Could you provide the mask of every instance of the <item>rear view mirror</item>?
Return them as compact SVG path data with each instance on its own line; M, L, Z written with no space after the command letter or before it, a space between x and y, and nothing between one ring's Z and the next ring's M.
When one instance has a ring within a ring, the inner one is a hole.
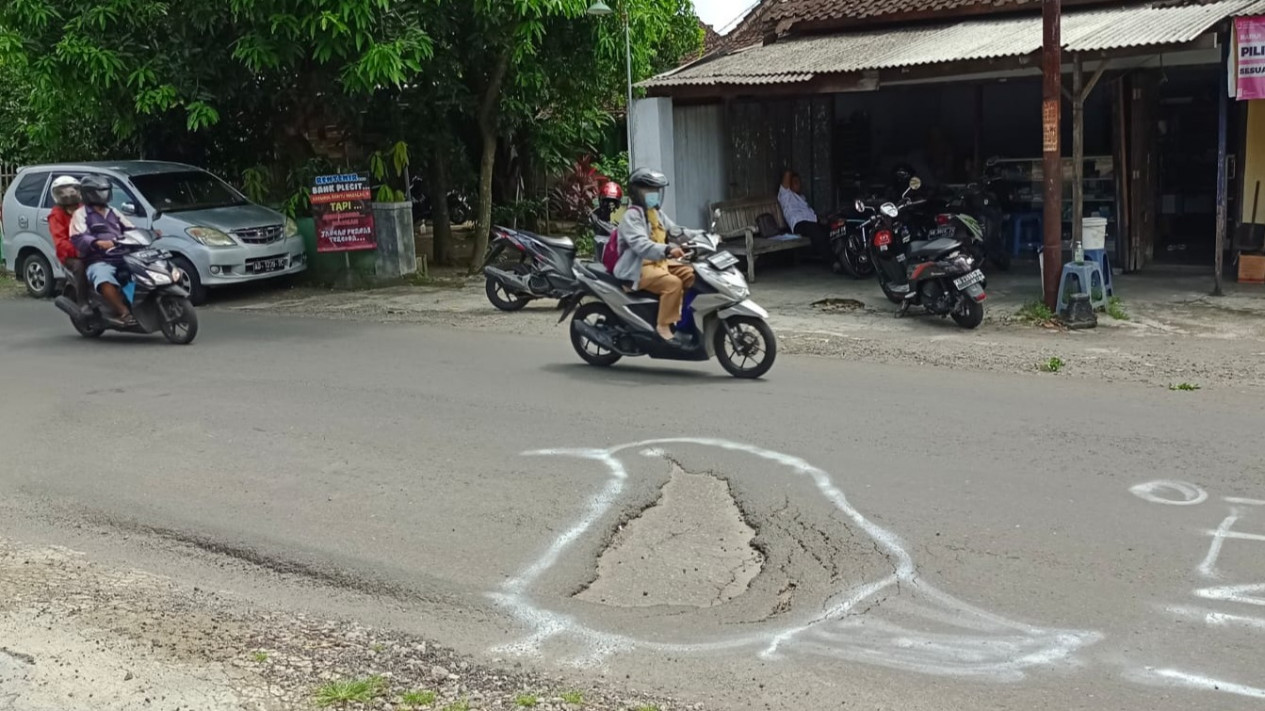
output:
M911 190L919 190L922 186L922 181L916 175L910 179L909 186Z
M863 201L858 198L855 202L855 210L859 213L865 213L866 207Z
M121 205L121 210L124 215L129 216L136 216L138 212L137 208L135 204L130 202L126 202Z

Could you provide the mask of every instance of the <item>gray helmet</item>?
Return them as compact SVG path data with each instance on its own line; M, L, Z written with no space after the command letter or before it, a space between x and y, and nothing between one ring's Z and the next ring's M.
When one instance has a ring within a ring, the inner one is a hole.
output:
M669 185L669 180L664 173L646 168L637 168L631 175L629 181L629 195L632 203L641 207L647 207L645 195L651 192L660 192Z
M80 183L80 192L84 203L93 206L101 206L108 205L112 197L112 186L109 180L100 176L90 175L83 178Z

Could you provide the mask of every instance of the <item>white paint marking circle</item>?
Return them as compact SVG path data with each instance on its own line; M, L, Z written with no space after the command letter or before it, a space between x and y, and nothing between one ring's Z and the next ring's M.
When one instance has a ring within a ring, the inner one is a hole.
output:
M1141 499L1152 503L1181 506L1196 505L1202 503L1208 499L1208 493L1199 486L1187 482L1168 480L1158 480L1135 485L1130 488L1130 492Z

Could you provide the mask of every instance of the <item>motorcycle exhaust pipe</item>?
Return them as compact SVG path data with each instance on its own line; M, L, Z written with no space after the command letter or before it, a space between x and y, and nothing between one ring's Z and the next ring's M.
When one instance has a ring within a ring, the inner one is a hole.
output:
M74 321L78 321L82 316L79 308L77 304L66 296L59 296L54 299L54 305L68 315Z
M600 347L610 351L626 355L616 347L613 341L608 334L598 329L591 324L581 321L573 321L571 326L583 336L596 344Z
M520 294L525 294L529 295L532 293L527 281L527 277L494 267L489 266L484 268L484 274L502 285L509 291Z

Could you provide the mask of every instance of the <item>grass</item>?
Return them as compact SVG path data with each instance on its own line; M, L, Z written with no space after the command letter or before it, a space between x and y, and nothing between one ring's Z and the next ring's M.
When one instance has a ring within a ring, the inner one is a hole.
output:
M11 297L18 296L24 293L25 289L23 285L18 281L8 272L0 271L0 297Z
M1201 389L1200 385L1183 382L1178 384L1172 384L1168 387L1170 391L1177 391L1190 392L1197 391Z
M262 663L267 661L269 657L267 653L262 651L253 652L251 656L252 660L258 663Z
M580 705L584 702L582 693L578 691L569 691L561 693L560 696L561 700L567 704Z
M435 703L437 696L435 692L426 690L415 690L402 694L402 700L405 705L415 709L420 707L429 706Z
M444 707L443 711L470 711L470 705L468 701L463 699L452 703Z
M660 711L659 707L654 705L645 705L637 707L633 711Z
M335 705L345 706L350 703L368 703L386 692L386 681L381 677L374 676L355 680L333 681L319 687L315 694L315 701L318 706L323 708Z
M1021 321L1038 325L1042 325L1052 322L1055 316L1053 312L1042 302L1033 300L1021 307L1016 313L1016 317Z
M1056 356L1050 358L1039 366L1043 372L1054 373L1060 372L1066 365L1064 361Z
M1106 309L1107 313L1114 319L1120 321L1129 321L1129 316L1123 306L1122 300L1116 296L1112 296L1109 300Z
M519 694L515 699L515 704L521 708L533 708L537 706L539 702L537 696L530 694Z

